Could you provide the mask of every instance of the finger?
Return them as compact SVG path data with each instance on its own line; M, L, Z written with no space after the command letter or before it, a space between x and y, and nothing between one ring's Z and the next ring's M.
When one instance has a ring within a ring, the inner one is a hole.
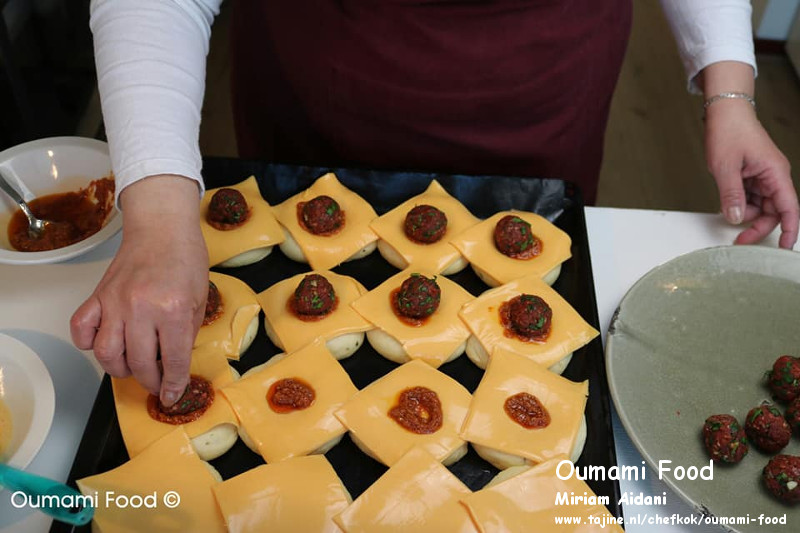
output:
M158 342L155 328L148 322L134 320L127 323L125 329L126 353L127 364L137 381L152 394L159 395L161 383L161 372L156 361Z
M189 382L189 377L191 357L191 351L194 339L193 328L179 325L169 325L173 327L165 327L159 331L159 337L161 350L163 371L160 394L161 402L167 406L174 404L183 394Z
M743 219L743 223L749 223L753 221L757 218L761 216L763 212L762 208L760 206L748 204L745 209L745 213Z
M96 335L101 322L102 308L99 299L92 295L75 312L72 316L70 322L70 332L73 343L78 349L85 350L89 350L93 348Z
M171 405L181 397L189 381L189 371L191 359L191 352L194 342L196 329L190 320L172 320L164 325L159 331L159 338L162 356L163 374L160 394L162 403L166 405Z
M122 378L129 376L131 372L126 362L125 355L125 329L124 322L107 312L102 316L93 345L95 357L103 369L113 377Z
M738 224L742 223L745 213L745 192L742 178L741 165L732 163L738 159L734 159L727 162L714 168L714 177L718 187L720 197L721 211L728 222L732 224Z
M800 224L800 207L798 207L798 200L791 179L779 181L776 192L771 199L774 210L780 218L781 235L779 241L779 246L788 249L792 249L798 238L798 227Z
M762 240L775 229L779 222L779 216L772 214L766 213L754 220L751 226L739 234L735 241L736 244L752 244Z

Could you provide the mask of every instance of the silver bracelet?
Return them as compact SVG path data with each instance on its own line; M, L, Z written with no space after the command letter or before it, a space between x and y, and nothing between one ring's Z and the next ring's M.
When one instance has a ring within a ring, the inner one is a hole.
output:
M747 93L739 92L725 92L713 96L704 101L703 109L706 110L709 106L717 101L724 99L743 99L750 103L755 109L756 103L753 97Z

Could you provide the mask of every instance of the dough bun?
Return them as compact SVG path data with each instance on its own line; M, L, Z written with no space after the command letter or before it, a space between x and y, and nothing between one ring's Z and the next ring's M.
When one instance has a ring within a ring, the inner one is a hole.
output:
M279 246L282 252L290 259L294 261L307 264L308 260L297 242L293 237L290 232L284 229L285 239ZM345 260L345 262L360 259L369 255L377 248L377 242L372 242Z
M365 332L356 332L343 334L326 341L326 346L333 356L338 360L344 359L352 355L364 342ZM282 350L285 348L267 319L264 322L266 334L273 344Z
M240 343L239 350L239 357L241 358L251 345L255 338L258 332L259 318L259 313L252 319L247 328L244 334Z
M380 239L377 244L378 251L385 260L398 269L403 270L408 267L408 263L389 243L382 239ZM469 263L462 255L457 260L441 272L442 275L452 275L457 273L466 268Z
M402 364L411 361L406 351L398 340L381 329L376 328L366 332L367 340L374 350L387 359L398 364ZM443 364L454 360L458 357L463 354L466 348L466 341L454 350L454 351Z
M472 263L472 268L475 273L484 283L493 288L502 285L502 283L496 279L483 269ZM542 280L549 285L552 285L557 279L561 271L561 264L559 264L542 277Z
M310 452L308 455L315 454L325 454L342 440L343 434L341 434L329 440L318 448ZM255 453L261 455L253 440L251 439L244 426L239 426L238 434L247 447Z
M237 255L214 266L222 268L235 268L253 264L260 261L266 257L272 252L273 246L268 246L247 251Z
M503 470L514 467L529 466L533 463L529 459L497 450L488 446L473 443L473 447L479 456L497 468ZM570 455L570 460L576 462L581 456L585 443L587 435L587 427L585 415L581 421L578 433Z
M455 450L447 457L442 462L445 467L455 463L465 456L468 450L468 446L465 441L462 445ZM360 439L352 432L349 433L352 440L361 451L365 454L378 462L383 463L373 451Z
M466 343L466 353L469 359L477 366L484 370L488 364L490 356L478 339L474 335L470 335ZM551 372L561 375L569 364L574 353L570 352L561 359L548 368Z
M200 458L205 461L209 461L218 458L232 448L238 439L237 427L234 424L226 423L215 426L206 432L190 440L195 451ZM229 367L234 380L238 380L240 376L238 371L232 367ZM224 401L217 392L215 395L215 401Z

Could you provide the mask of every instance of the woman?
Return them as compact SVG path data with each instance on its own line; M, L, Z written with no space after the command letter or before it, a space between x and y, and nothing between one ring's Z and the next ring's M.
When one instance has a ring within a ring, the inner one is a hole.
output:
M579 182L589 203L594 199L610 99L620 69L630 25L631 0L506 0L491 2L400 0L318 0L311 2L239 0L235 6L233 37L234 108L240 155L277 161L555 177ZM210 25L221 1L98 0L93 3L92 26L95 37L99 84L124 223L122 246L96 291L74 314L70 328L77 347L92 350L105 370L116 377L132 374L168 406L180 396L188 380L189 354L202 317L207 289L206 250L199 231L198 190L203 190L197 141ZM686 66L690 86L706 96L706 150L709 167L718 185L723 213L731 224L751 223L737 238L738 243L758 242L780 223L782 247L791 248L798 237L798 205L787 162L758 122L752 103L755 70L750 23L750 4L745 0L662 0ZM160 349L164 374L155 364Z

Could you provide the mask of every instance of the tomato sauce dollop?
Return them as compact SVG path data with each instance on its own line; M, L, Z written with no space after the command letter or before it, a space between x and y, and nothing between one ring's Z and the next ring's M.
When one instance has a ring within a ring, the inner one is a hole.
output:
M298 378L286 378L277 381L270 386L267 393L267 401L271 409L277 413L282 414L305 409L312 405L316 396L314 389L309 384Z
M521 392L507 398L504 404L504 409L507 415L516 423L527 429L534 429L547 427L551 423L551 418L547 410L537 397L525 392Z
M27 203L36 217L51 222L38 238L31 238L28 234L28 220L20 209L14 213L8 227L9 242L14 249L25 252L47 251L64 247L83 240L98 232L103 226L113 206L115 184L113 178L108 177L92 181L88 187L79 191L47 195L35 199Z
M441 403L436 392L425 387L417 386L402 391L399 396L397 405L393 406L388 414L395 422L412 433L421 434L432 434L439 430L443 423L443 415Z

